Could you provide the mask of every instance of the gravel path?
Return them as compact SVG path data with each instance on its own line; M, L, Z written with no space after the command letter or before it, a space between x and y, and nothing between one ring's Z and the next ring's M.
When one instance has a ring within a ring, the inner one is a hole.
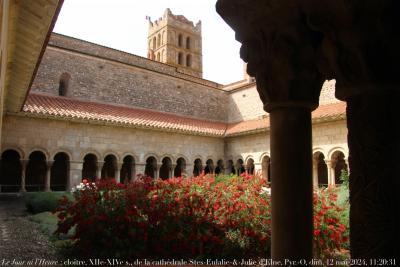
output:
M33 261L33 266L40 266L40 264L34 264L40 262L40 259L51 260L56 260L58 257L55 248L45 235L41 233L38 228L38 224L28 220L27 215L25 211L25 207L21 198L13 196L0 196L0 266L4 265L11 266L27 266L28 261ZM11 261L8 265L5 261Z

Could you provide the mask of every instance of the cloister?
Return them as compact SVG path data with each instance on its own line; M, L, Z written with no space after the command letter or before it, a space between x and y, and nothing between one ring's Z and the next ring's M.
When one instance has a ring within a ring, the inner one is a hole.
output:
M266 180L271 181L270 168L271 160L267 153L263 153L262 158L254 158L250 156L245 159L238 156L233 160L197 158L191 160L182 156L159 156L154 153L149 153L142 162L137 155L131 154L121 155L112 152L102 155L96 152L86 153L81 160L74 160L70 152L58 151L52 154L45 150L37 150L26 152L18 148L5 148L1 155L0 192L51 191L67 191L71 189L70 173L71 167L76 172L81 172L80 178L89 180L115 178L118 182L127 183L136 178L136 174L143 174L153 178L167 179L173 177L190 177L202 174L238 174L245 173L261 175ZM313 155L313 172L314 186L323 186L341 184L340 177L342 170L347 170L347 160L342 149L338 149L328 152L326 161L323 151L315 151Z

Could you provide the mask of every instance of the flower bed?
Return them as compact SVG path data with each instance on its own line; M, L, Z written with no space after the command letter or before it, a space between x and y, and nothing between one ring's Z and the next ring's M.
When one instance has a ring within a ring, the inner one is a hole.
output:
M59 234L68 232L72 227L76 226L75 234L72 238L75 252L84 256L113 257L130 259L137 258L249 258L266 257L270 251L270 213L270 197L263 188L267 185L261 177L247 175L228 177L224 176L215 178L209 175L189 179L173 178L165 181L142 177L127 185L118 184L113 180L101 181L94 184L86 183L84 187L74 193L76 200L72 202L65 198L60 203L58 210L59 222L57 232ZM314 195L315 216L314 245L318 256L340 249L347 236L346 227L339 222L341 209L335 206L335 193L332 188Z

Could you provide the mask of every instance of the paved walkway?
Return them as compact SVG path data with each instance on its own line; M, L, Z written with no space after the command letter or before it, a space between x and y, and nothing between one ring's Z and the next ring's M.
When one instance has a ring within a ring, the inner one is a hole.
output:
M48 239L48 237L41 233L36 223L29 221L26 217L25 207L21 198L14 196L8 196L0 195L0 266L27 266L27 261L37 261L41 259L50 260L54 260L58 258L54 247ZM5 261L11 261L7 265ZM34 267L39 265L33 264Z

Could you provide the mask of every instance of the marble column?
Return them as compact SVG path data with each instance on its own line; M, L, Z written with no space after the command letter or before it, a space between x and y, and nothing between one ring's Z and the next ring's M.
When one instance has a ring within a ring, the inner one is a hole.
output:
M318 166L319 162L318 158L315 158L314 156L313 161L313 166L312 164L313 170L312 168L313 172L313 188L316 189L317 189L319 185L318 176Z
M30 160L21 160L21 187L20 191L22 192L26 192L26 171L27 165L29 161Z
M44 191L49 192L51 191L51 168L54 162L55 161L47 161L46 163L47 165L45 181L45 187Z
M96 177L97 179L101 179L102 178L101 173L102 175L102 170L104 163L104 161L98 161L97 164L97 168L96 173L97 171Z
M116 163L115 178L116 182L119 183L122 181L119 179L121 179L120 175L122 166L122 163Z

